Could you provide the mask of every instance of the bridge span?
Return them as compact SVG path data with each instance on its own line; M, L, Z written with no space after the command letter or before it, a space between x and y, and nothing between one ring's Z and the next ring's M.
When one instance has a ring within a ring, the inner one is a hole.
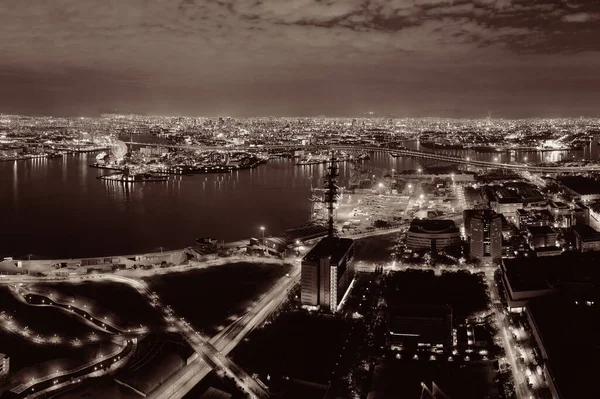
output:
M525 171L537 173L554 173L595 172L600 171L600 165L566 166L542 166L525 163L508 163L484 161L476 160L469 157L460 157L436 152L432 152L413 150L401 147L397 148L391 148L375 146L329 145L310 145L306 146L296 145L232 146L207 146L185 145L177 145L153 143L127 142L128 145L152 146L156 147L206 151L278 151L301 150L310 151L329 150L370 152L373 151L386 152L392 154L397 157L405 157L417 160L432 160L447 163L486 168L490 168L510 170Z

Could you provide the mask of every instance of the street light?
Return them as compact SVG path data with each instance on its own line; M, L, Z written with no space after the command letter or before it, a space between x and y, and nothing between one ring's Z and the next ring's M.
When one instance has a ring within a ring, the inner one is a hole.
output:
M264 226L260 226L260 229L262 233L262 237L264 241L265 228Z

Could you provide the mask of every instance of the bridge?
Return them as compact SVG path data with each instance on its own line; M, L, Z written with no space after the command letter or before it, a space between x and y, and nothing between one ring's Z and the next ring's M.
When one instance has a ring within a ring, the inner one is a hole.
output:
M523 163L506 163L475 160L468 157L460 157L437 152L430 152L414 150L403 147L391 148L375 146L336 145L309 145L305 146L289 144L281 145L246 146L207 146L185 145L176 145L153 143L127 142L128 145L152 146L156 147L202 151L226 151L230 152L241 151L280 151L303 150L307 151L332 150L355 152L369 152L376 151L389 153L395 157L404 157L412 159L427 166L434 162L442 163L517 171L525 171L537 173L559 173L592 172L600 171L600 165L566 166L542 166Z

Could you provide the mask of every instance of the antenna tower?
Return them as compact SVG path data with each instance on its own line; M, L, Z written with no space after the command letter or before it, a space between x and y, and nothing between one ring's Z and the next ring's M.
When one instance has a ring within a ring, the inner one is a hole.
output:
M324 199L328 212L328 236L332 237L336 234L334 223L334 208L340 189L337 185L337 180L336 179L339 175L337 162L335 158L335 153L332 151L330 165L328 168L329 172L325 175L325 194Z

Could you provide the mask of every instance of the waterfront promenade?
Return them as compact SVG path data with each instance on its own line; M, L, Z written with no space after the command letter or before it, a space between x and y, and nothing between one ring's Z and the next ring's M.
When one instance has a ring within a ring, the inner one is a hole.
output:
M61 277L88 274L92 272L109 272L133 278L140 278L160 274L164 274L226 264L233 262L251 261L269 262L269 257L250 256L242 252L244 248L248 246L250 239L219 244L222 249L232 251L228 256L220 257L216 254L207 255L198 259L188 260L188 248L158 252L123 255L64 259L6 260L0 261L0 278L4 275L42 275ZM340 234L340 237L358 239L397 233L407 230L405 225L376 229L368 231L362 231L355 234ZM301 239L303 250L300 255L307 252L317 241L319 237L305 240ZM160 267L163 262L168 263L169 267ZM273 261L278 262L282 259L277 258ZM114 270L115 266L121 266Z

